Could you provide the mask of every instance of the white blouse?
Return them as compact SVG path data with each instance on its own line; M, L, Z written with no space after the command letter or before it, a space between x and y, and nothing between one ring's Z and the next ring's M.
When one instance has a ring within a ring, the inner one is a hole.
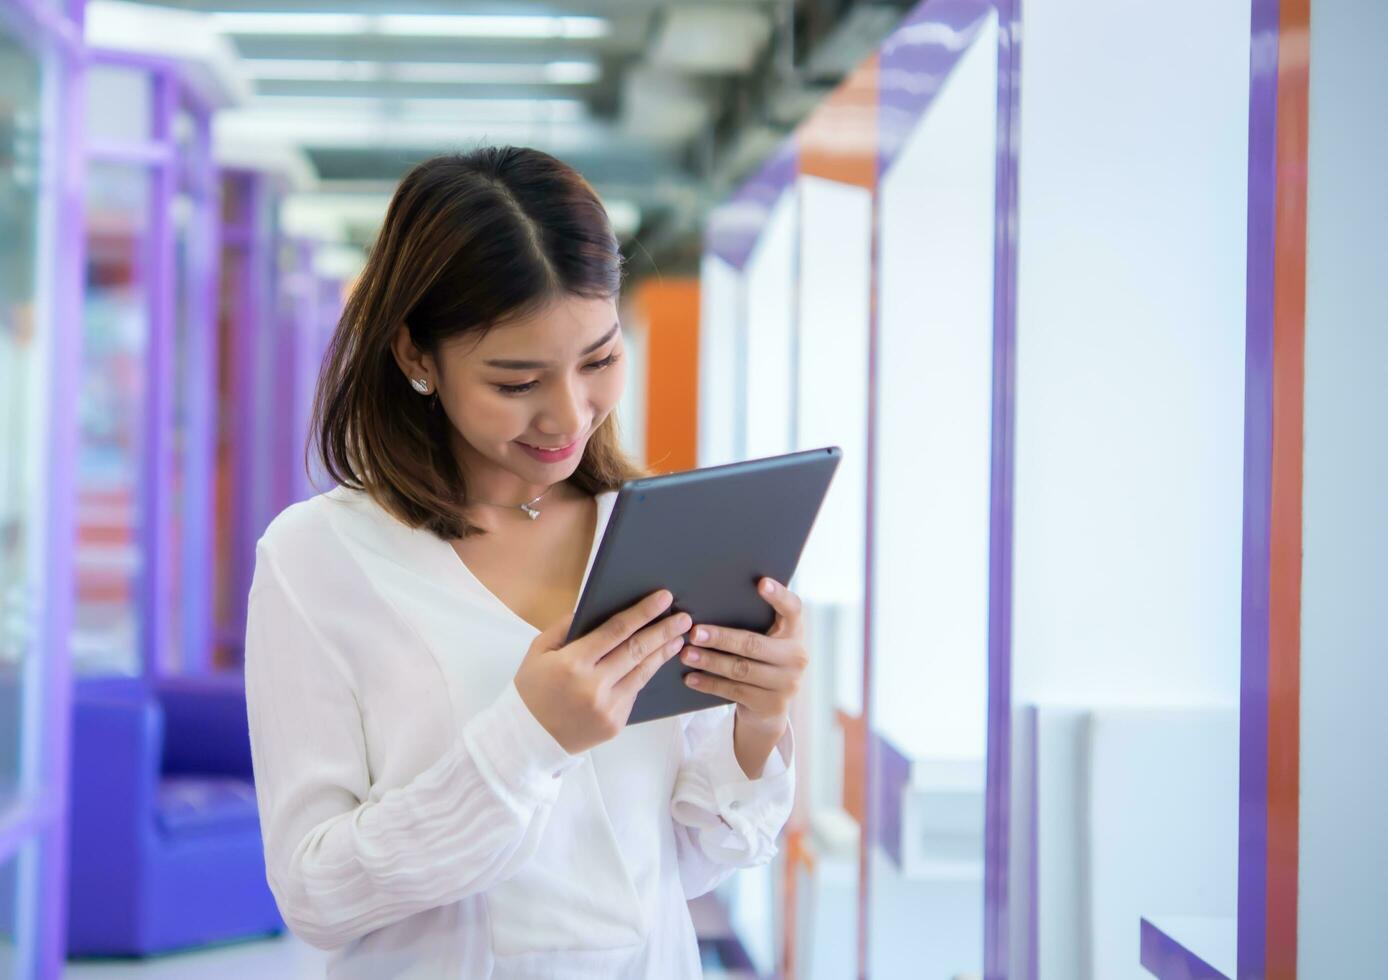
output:
M360 492L339 488L284 510L258 542L247 624L245 667L251 748L269 885L289 929L312 945L332 951L327 976L362 980L472 978L656 978L678 980L702 976L687 900L705 893L734 871L770 861L795 793L793 737L789 727L757 780L748 779L734 755L732 704L626 727L615 739L573 756L531 714L514 687L513 677L537 631L482 585L445 540L403 524ZM597 494L598 522L584 575L585 583L617 492Z

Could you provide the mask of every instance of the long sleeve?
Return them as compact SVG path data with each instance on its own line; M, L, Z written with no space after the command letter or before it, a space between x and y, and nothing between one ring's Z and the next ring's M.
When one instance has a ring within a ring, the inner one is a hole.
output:
M245 666L252 757L269 886L288 925L300 938L321 949L333 949L413 914L482 892L515 873L534 851L560 788L562 773L585 758L567 753L532 715L511 683L495 701L464 724L438 760L404 785L372 793L361 714L346 666L316 630L265 547L259 547L248 612Z
M794 737L790 724L770 756L759 779L749 779L736 758L734 743L735 706L730 704L682 715L684 757L672 793L671 814L675 822L676 850L685 897L694 898L712 889L736 870L768 863L777 853L776 839L789 817L794 799Z

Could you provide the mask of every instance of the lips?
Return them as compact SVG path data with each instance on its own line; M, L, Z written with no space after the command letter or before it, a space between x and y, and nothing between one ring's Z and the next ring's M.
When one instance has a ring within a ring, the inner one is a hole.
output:
M516 440L516 444L527 454L533 458L543 463L557 463L574 457L579 451L579 446L582 436L567 445L554 449L548 449Z

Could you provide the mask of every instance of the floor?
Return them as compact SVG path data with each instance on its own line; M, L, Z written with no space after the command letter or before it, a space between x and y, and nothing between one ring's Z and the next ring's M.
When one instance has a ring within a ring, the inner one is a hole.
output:
M87 960L70 962L64 974L65 980L114 980L118 978L139 978L143 980L243 980L249 976L260 980L315 980L322 977L326 955L287 933L276 938L245 941L193 952L172 954L140 961L118 960ZM756 980L754 974L722 968L715 946L701 946L707 980Z

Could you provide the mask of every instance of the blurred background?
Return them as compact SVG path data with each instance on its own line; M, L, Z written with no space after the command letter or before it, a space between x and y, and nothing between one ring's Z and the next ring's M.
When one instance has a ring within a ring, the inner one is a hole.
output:
M473 3L419 0L0 0L0 977L320 977L324 955L286 933L264 880L239 668L255 540L284 506L329 488L303 465L311 397L323 353L398 179L419 159L490 142L537 146L578 167L601 194L629 262L621 316L632 368L620 415L629 451L660 472L838 444L845 455L791 587L805 599L812 667L795 709L799 798L776 858L691 904L709 977L1074 980L1388 977L1388 781L1372 758L1388 741L1388 495L1388 326L1381 283L1388 264L1388 7L1378 0L1014 0Z

